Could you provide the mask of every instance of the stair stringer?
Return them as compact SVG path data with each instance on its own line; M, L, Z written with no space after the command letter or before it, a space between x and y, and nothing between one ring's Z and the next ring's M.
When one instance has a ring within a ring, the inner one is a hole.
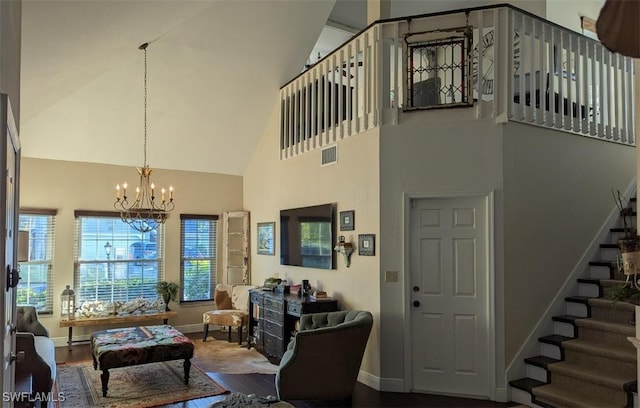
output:
M589 277L589 262L598 258L601 243L606 241L611 229L619 225L620 215L619 209L614 205L608 217L603 223L585 251L578 261L537 323L506 369L506 384L515 379L526 377L526 367L525 358L538 354L539 346L539 338L553 332L553 316L563 314L565 307L565 298L577 294L577 279ZM624 194L628 198L636 195L636 179L634 179L627 188Z

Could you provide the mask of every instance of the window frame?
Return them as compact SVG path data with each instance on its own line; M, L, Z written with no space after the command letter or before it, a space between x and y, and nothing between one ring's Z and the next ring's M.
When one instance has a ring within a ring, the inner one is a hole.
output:
M35 208L20 208L18 216L19 220L18 223L20 231L21 216L35 216L48 217L47 224L47 232L48 236L45 240L47 247L43 250L47 255L44 260L29 260L21 262L17 262L19 270L22 274L17 287L17 293L24 288L24 282L30 280L28 275L30 266L47 265L45 305L41 308L30 303L23 304L35 306L39 314L53 314L54 310L54 296L53 292L54 284L54 271L56 223L57 209ZM28 257L32 256L31 246L35 244L30 231ZM28 289L31 284L27 284Z
M215 287L218 282L219 275L218 272L218 260L219 222L220 216L213 214L180 214L180 255L179 259L180 265L180 303L184 303L209 302L214 300ZM186 301L185 290L188 285L185 284L185 263L193 260L197 263L197 267L202 267L202 261L209 261L209 298L190 299ZM185 251L187 247L186 242L185 221L209 221L212 227L209 236L209 241L207 244L210 252L210 256L203 256L196 258L186 256Z
M75 210L74 215L75 228L74 237L74 285L78 306L85 302L102 301L112 302L117 301L130 301L140 296L146 299L154 299L158 297L155 284L165 279L165 251L164 247L165 225L161 223L155 231L155 240L145 239L144 234L139 232L129 226L125 237L118 237L119 233L113 229L109 238L108 234L101 236L100 231L96 231L96 243L104 241L113 245L110 255L97 251L94 259L80 259L82 240L82 224L84 220L91 219L103 218L112 222L122 222L120 212L110 211L97 211ZM106 273L111 280L110 284L102 285L97 282L95 296L86 296L83 287L83 278L81 269L83 265L106 265ZM140 273L141 285L134 287L131 295L129 291L130 287L127 283L135 273ZM142 242L141 257L131 258L131 245ZM118 257L116 250L117 241L125 243L126 258ZM147 244L155 246L155 256L151 258L146 258ZM145 265L157 266L156 276L152 273L145 275ZM107 293L111 287L111 299L104 299ZM124 282L124 292L116 289ZM144 284L145 279L151 279L151 284ZM140 238L135 236L139 234L143 234Z

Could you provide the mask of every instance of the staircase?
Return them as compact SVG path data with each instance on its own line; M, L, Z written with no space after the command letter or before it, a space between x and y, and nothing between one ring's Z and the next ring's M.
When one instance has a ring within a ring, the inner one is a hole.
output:
M527 377L510 382L513 401L535 407L618 408L634 406L634 396L637 392L636 348L628 341L627 337L635 337L635 326L630 323L634 316L636 306L620 301L613 306L611 301L605 298L608 288L625 280L625 276L617 272L616 261L618 252L617 239L623 232L622 228L611 228L609 236L612 241L600 245L601 259L589 262L590 277L577 280L578 296L565 297L565 315L553 316L554 334L538 338L541 354L524 359L527 366ZM635 208L636 200L632 198L632 204Z

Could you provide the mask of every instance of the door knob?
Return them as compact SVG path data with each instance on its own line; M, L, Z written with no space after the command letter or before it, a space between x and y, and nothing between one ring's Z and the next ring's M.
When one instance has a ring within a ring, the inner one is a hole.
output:
M14 362L20 362L24 359L25 353L24 351L20 351L17 353L11 353L10 356L9 361L10 359L10 364Z
M414 302L413 300L413 305L414 307L418 307L420 306L420 302L416 300Z

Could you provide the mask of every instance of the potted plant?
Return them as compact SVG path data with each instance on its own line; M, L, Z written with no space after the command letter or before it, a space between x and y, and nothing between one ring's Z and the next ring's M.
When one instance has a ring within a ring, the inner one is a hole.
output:
M178 296L179 285L173 282L163 281L157 282L156 288L159 295L161 296L165 303L166 311L170 311L169 304L170 300L176 300Z
M619 190L613 192L614 200L620 212L623 222L623 235L617 240L621 255L621 268L626 276L637 275L640 271L640 238L637 233L637 229L632 226L631 218L633 214L633 209L629 204L624 202L624 198L622 194Z
M636 305L636 310L640 304L640 287L637 276L640 272L640 238L637 234L637 229L632 226L633 208L627 203L625 204L623 195L618 191L614 191L613 196L623 221L623 235L618 240L618 246L620 251L620 255L618 259L618 270L626 276L626 281L612 286L608 288L606 297L613 301L612 306L615 308L618 301L630 303ZM631 324L635 324L635 312L630 321Z
M613 301L613 305L615 308L615 304L620 301L629 303L637 305L640 305L640 291L633 284L629 284L627 282L619 284L610 287L607 293L607 298Z

